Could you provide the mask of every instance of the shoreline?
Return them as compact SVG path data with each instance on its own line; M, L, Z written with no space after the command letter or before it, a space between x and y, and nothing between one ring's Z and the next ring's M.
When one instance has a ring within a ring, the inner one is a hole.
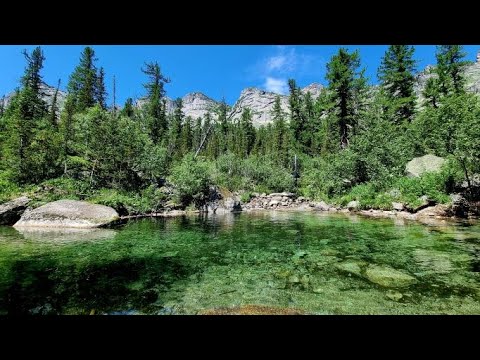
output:
M480 220L479 216L471 216L466 218L449 215L444 213L448 208L448 206L440 204L441 205L429 206L415 213L406 211L384 210L368 209L370 210L350 210L346 208L326 210L320 210L309 206L277 208L272 209L264 208L247 208L237 211L210 212L197 210L175 210L145 214L131 215L120 217L120 221L124 222L129 220L145 218L168 218L184 216L199 215L221 215L245 213L266 212L293 212L327 214L359 215L368 218L395 219L415 221L428 225L436 223L453 222L461 222L476 221Z

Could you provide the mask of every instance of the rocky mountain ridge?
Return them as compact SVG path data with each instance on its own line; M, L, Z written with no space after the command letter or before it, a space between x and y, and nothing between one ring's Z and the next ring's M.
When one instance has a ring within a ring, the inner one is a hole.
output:
M254 87L249 87L241 91L239 98L230 109L228 116L229 119L234 120L239 119L244 109L248 107L252 111L253 123L255 127L266 125L272 121L271 113L273 109L275 98L279 96L282 110L287 114L289 113L288 96L267 91ZM209 112L213 114L220 103L200 92L193 92L187 94L182 98L184 115L193 119L202 118ZM466 86L469 91L476 93L480 93L480 52L475 62L468 65L465 70L467 82ZM431 66L429 66L423 71L418 73L416 79L415 91L419 99L420 104L422 100L422 91L429 77L435 76L431 74ZM310 92L314 99L319 96L324 86L318 83L313 83L301 89L303 94ZM44 94L45 100L50 106L56 89L43 83L41 88ZM59 108L62 109L66 98L66 92L60 90L58 94L58 100ZM175 101L167 97L167 113L172 114L175 109ZM4 102L7 106L14 94L13 92L5 97ZM145 99L139 99L135 102L137 107L142 107L145 103Z

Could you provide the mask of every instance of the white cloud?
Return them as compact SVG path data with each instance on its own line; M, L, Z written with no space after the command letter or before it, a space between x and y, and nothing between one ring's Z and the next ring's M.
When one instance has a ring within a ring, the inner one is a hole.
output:
M272 92L279 94L286 94L288 91L288 87L286 79L280 78L267 77L264 86L267 91Z
M298 67L300 59L296 52L294 48L289 49L285 47L277 47L277 54L267 58L264 61L264 71L268 74L276 72L281 73L289 73L293 71Z
M268 56L263 57L246 69L246 76L249 81L256 82L261 87L268 91L284 94L288 93L287 83L286 79L293 78L298 80L302 78L316 76L321 79L324 66L324 61L322 57L317 55L313 55L293 46L275 46L270 48Z

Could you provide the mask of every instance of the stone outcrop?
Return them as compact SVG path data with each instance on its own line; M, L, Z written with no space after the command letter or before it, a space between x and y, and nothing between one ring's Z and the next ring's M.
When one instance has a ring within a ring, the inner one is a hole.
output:
M48 106L51 106L56 89L56 87L50 86L43 82L40 86L40 91L42 94L42 99L46 102ZM66 99L67 93L63 91L59 90L57 97L57 106L60 112L62 110ZM6 108L15 94L15 92L12 92L5 96L4 105ZM1 102L1 96L0 99Z
M442 166L445 162L445 159L434 155L428 154L421 157L418 157L413 159L407 163L405 171L406 175L410 177L418 177L422 175L427 172L439 172Z
M30 211L26 211L14 226L15 228L26 227L45 227L68 228L94 228L106 226L118 220L120 215L112 208L102 205L92 204L84 201L68 200L60 200L52 202Z
M288 96L266 91L258 88L250 87L252 88L247 88L242 91L239 98L233 107L229 115L231 119L239 119L244 109L249 108L252 112L253 125L256 127L266 125L272 121L272 113L276 97L280 96L280 103L282 111L287 115L290 113L289 109ZM301 90L304 95L309 91L313 99L317 98L323 88L322 84L312 83ZM286 120L288 121L288 116L286 116Z
M26 209L30 199L26 197L20 197L0 205L0 225L13 225L19 220Z
M466 87L467 91L474 93L480 93L480 51L477 55L475 62L469 64L465 67L465 71ZM419 73L416 77L414 88L415 93L418 99L418 104L422 104L424 100L423 95L423 91L427 82L429 78L437 76L433 73L434 67L430 65L425 68L425 70Z
M288 97L283 95L279 95L274 93L265 91L257 88L247 88L242 91L239 98L233 107L229 116L232 120L240 118L243 111L247 108L251 109L252 115L253 125L257 127L268 124L271 120L271 115L276 97L280 96L280 104L283 112L287 114L289 112L288 103Z
M212 115L212 119L215 110L220 103L199 92L193 92L185 95L182 99L182 110L185 117L191 117L194 121L199 117L204 117L209 111ZM166 100L166 108L167 114L171 114L175 111L176 107L174 100L167 97ZM136 106L141 108L146 105L146 100L143 98L136 100Z

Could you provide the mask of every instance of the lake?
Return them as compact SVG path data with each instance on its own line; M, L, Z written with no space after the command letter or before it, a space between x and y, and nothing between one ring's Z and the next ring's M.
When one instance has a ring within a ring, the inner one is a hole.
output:
M387 219L371 219L353 215L291 212L259 212L219 215L139 219L113 229L79 230L17 230L11 227L0 227L0 314L113 314L195 314L224 312L231 308L254 307L280 309L308 314L480 314L480 223L444 222L439 225L425 225L411 221Z

